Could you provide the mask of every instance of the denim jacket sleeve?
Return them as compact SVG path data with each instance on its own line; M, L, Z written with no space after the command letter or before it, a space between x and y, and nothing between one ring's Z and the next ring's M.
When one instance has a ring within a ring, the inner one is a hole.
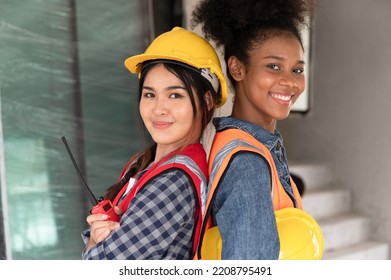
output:
M247 152L243 152L235 156L230 165L222 181L217 193L213 209L214 218L218 226L223 240L222 259L252 259L265 260L278 259L280 247L271 194L271 183L269 167L267 162L259 155Z

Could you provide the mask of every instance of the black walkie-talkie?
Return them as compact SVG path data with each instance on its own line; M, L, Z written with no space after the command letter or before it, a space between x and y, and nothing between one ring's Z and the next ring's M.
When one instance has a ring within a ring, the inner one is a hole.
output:
M88 195L90 201L93 206L92 211L91 209L91 214L105 214L109 215L107 220L118 222L120 218L114 211L114 207L111 202L110 200L104 200L103 198L97 199L96 198L89 187L84 179L80 170L73 156L65 137L63 136L62 135L62 140L67 150L71 160L77 172L83 183Z

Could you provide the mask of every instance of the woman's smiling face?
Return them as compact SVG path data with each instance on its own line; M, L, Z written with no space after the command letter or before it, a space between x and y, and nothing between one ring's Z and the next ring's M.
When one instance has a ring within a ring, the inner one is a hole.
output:
M260 47L256 47L248 53L250 58L247 66L241 64L242 70L242 74L239 78L234 76L237 82L236 103L233 115L240 113L236 117L262 126L268 129L271 123L275 125L275 121L283 119L287 117L293 105L305 88L304 65L304 56L302 46L296 37L290 33L286 32L270 37L261 43Z
M184 143L197 141L199 139L189 139L189 135L197 135L200 133L190 133L194 128L194 123L193 108L189 94L186 89L181 80L168 70L162 65L157 65L147 73L144 82L142 89L139 107L141 117L146 127L153 139L157 144L159 148L163 148L167 153L181 147Z

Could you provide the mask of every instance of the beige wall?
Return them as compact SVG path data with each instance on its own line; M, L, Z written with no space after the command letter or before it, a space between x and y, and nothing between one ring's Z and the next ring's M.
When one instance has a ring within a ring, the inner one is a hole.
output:
M391 69L391 19L389 15L391 11L391 2L383 0L322 0L316 20L314 43L314 60L312 81L313 109L309 116L302 118L291 118L279 124L279 128L284 136L290 158L300 160L311 160L330 163L334 168L336 183L353 191L353 209L372 218L374 238L391 242L391 219L389 206L391 202L391 123Z
M290 161L312 161L329 164L334 168L336 184L353 190L353 209L372 218L374 238L391 242L391 218L389 206L391 202L391 80L391 0L318 0L320 6L316 17L313 38L313 63L311 79L312 108L310 113L305 116L293 116L279 123L278 127L284 138ZM197 0L184 0L189 15ZM220 114L225 114L230 111L231 102L228 103Z

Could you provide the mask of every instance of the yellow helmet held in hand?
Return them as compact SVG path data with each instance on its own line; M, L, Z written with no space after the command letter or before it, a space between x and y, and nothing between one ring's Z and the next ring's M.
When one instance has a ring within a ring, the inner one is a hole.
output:
M150 45L143 54L132 56L125 60L125 65L132 73L141 74L142 64L144 61L161 59L177 61L191 66L200 70L200 74L209 80L216 90L218 92L219 85L221 95L219 99L218 107L224 104L228 95L228 89L226 81L220 65L220 61L216 52L212 45L205 39L193 32L180 27L175 27L170 31L166 32L158 36ZM216 75L218 80L216 80L212 74Z
M280 249L279 260L318 260L322 259L324 248L324 240L322 232L317 222L306 212L297 208L292 208L290 207L275 211L276 220L280 243ZM206 260L217 260L221 259L222 244L222 240L217 226L211 228L205 233L201 250L201 259Z

